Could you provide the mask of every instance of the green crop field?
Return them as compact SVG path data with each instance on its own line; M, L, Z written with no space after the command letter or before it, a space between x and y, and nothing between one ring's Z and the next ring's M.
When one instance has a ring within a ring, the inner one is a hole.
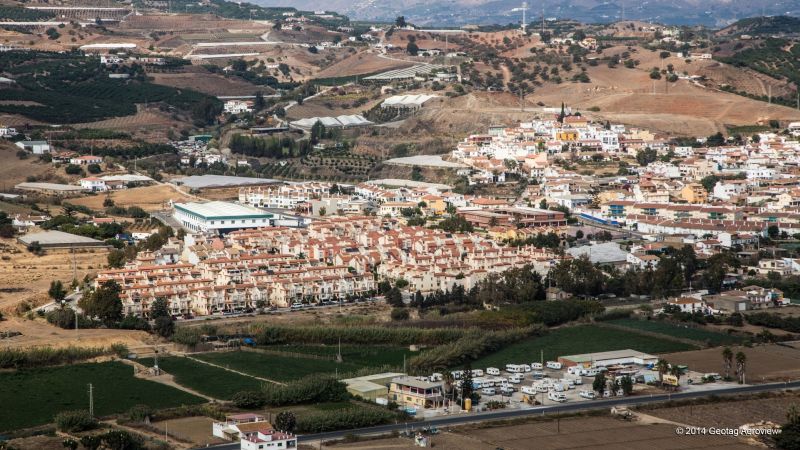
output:
M543 336L531 338L509 346L504 349L474 361L471 365L476 368L491 367L502 367L510 363L527 363L539 361L541 351L543 351L545 360L554 360L560 356L626 349L631 349L648 353L668 353L695 349L695 347L679 342L664 340L639 334L634 331L629 332L592 325L579 326L556 329Z
M241 351L235 352L208 353L194 356L199 359L248 374L264 378L283 382L295 380L311 374L330 374L352 372L363 367L349 362L338 363L332 360L326 360L275 355Z
M744 340L740 337L707 330L680 325L662 321L630 319L619 319L608 322L609 323L637 330L640 330L662 334L679 338L694 340L700 342L708 342L712 345L725 345L741 343Z
M369 347L348 345L342 345L341 350L344 363L350 363L365 367L390 366L395 366L400 367L403 363L403 356L407 360L420 353L410 351L408 347L382 346ZM307 354L313 355L333 357L338 353L338 346L312 345L276 345L263 348L278 351Z
M0 373L0 432L51 423L54 415L60 411L80 409L88 410L88 383L93 384L94 409L97 417L124 412L137 404L146 404L155 409L191 404L204 403L202 399L162 384L135 378L131 367L119 362L81 364L59 367L24 370Z
M219 399L229 399L237 392L249 390L259 390L262 382L256 379L224 370L182 357L159 358L159 367L167 373L173 375L177 383L201 393ZM147 366L153 366L153 359L141 359L141 363Z

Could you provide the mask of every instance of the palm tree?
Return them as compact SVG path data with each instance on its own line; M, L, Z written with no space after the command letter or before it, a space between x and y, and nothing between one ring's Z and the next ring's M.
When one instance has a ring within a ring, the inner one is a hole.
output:
M444 388L445 398L451 400L453 400L454 382L454 378L451 372L447 371L443 373Z
M676 365L675 365L670 368L670 374L674 376L675 376L678 385L679 385L681 374L682 376L681 369ZM678 386L673 387L677 390Z
M725 347L722 352L722 355L724 363L724 375L727 381L730 377L730 371L732 367L733 359L734 355L730 347Z
M747 356L741 351L736 354L735 358L737 366L737 372L739 379L740 384L745 384L745 369Z
M659 376L659 383L663 385L663 375L669 371L669 367L670 367L669 363L665 360L663 359L659 359L656 364L655 367L658 372Z

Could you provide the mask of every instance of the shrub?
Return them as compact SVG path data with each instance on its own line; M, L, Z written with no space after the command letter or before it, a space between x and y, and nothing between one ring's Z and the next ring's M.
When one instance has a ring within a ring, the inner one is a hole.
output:
M82 170L80 166L73 164L68 164L65 168L65 172L70 175L77 175L82 173Z
M63 348L40 347L22 350L18 349L8 349L0 350L0 369L16 369L49 366L63 364L69 364L107 354L109 353L109 349L98 347L77 347L72 346Z
M236 407L246 409L257 409L263 407L267 401L267 397L263 392L257 391L242 391L236 393L232 398L232 402Z
M97 426L97 422L91 417L87 411L81 410L74 410L70 411L64 411L57 414L54 419L56 427L59 431L68 432L80 432L92 429Z
M265 401L267 405L276 406L305 403L318 402L333 402L344 401L350 397L346 389L346 385L331 377L311 376L300 380L288 385L284 386L272 384L268 384L263 387L263 391L265 395Z
M391 319L395 321L404 321L409 319L410 315L408 309L404 308L393 308L391 312Z
M287 344L321 344L336 345L340 339L343 344L396 345L424 344L431 345L438 345L451 342L464 336L473 330L458 328L445 328L427 329L407 327L388 328L384 326L358 326L342 327L320 326L295 326L291 327L256 324L251 327L251 333L255 335L257 344L262 345ZM186 328L179 328L179 332Z
M139 404L135 405L128 410L127 415L130 420L138 422L145 422L153 413L152 409L147 405Z
M395 413L385 410L373 408L362 407L360 408L349 408L341 410L328 411L306 414L299 418L297 422L297 431L305 433L317 433L342 429L349 429L366 427L389 423L393 422L398 417Z
M127 358L130 353L129 349L126 344L120 343L113 343L110 347L113 352L117 357L122 358Z

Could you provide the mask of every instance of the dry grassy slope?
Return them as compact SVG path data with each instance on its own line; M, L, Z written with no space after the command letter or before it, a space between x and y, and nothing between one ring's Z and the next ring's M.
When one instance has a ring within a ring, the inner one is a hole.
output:
M56 171L52 164L39 162L38 158L30 157L22 161L15 155L19 148L3 139L0 143L0 176L0 192L8 192L17 183L25 182L28 176L42 176L55 175ZM62 171L59 175L64 175Z
M164 204L170 200L178 202L192 200L190 196L177 191L167 184L156 185L127 189L113 191L108 194L117 206L129 207L130 206L138 206L147 211L155 211L164 209ZM106 194L102 195L94 195L72 200L71 203L88 207L97 210L102 210Z
M378 71L386 71L400 68L409 67L414 64L410 62L402 62L378 57L376 54L364 52L349 56L317 73L316 76L320 78L329 77L338 77L370 73Z

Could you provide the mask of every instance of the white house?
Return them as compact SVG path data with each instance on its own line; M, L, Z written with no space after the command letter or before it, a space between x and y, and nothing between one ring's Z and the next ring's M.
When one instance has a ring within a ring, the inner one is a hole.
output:
M253 108L253 103L249 101L235 100L229 100L224 103L224 112L232 114L236 114L247 113L252 112Z
M728 200L745 192L747 188L748 182L745 180L720 180L715 185L712 193L713 197L723 200Z
M668 305L679 308L681 312L688 313L698 312L709 313L711 308L708 308L702 300L696 298L690 297L681 297L679 298L672 299L667 302Z
M94 192L106 191L108 187L103 179L96 177L89 177L80 179L80 184L82 188Z
M23 150L30 151L34 154L40 154L49 153L51 149L49 145L46 141L33 141L28 140L24 141L18 141L15 145Z
M241 450L257 450L280 449L291 449L297 447L297 437L291 434L280 432L270 429L262 430L244 433L240 441L240 446Z
M0 137L12 137L18 134L15 128L0 125Z
M79 165L84 165L99 164L103 161L102 157L97 156L86 155L82 156L76 157L70 159L70 164Z

